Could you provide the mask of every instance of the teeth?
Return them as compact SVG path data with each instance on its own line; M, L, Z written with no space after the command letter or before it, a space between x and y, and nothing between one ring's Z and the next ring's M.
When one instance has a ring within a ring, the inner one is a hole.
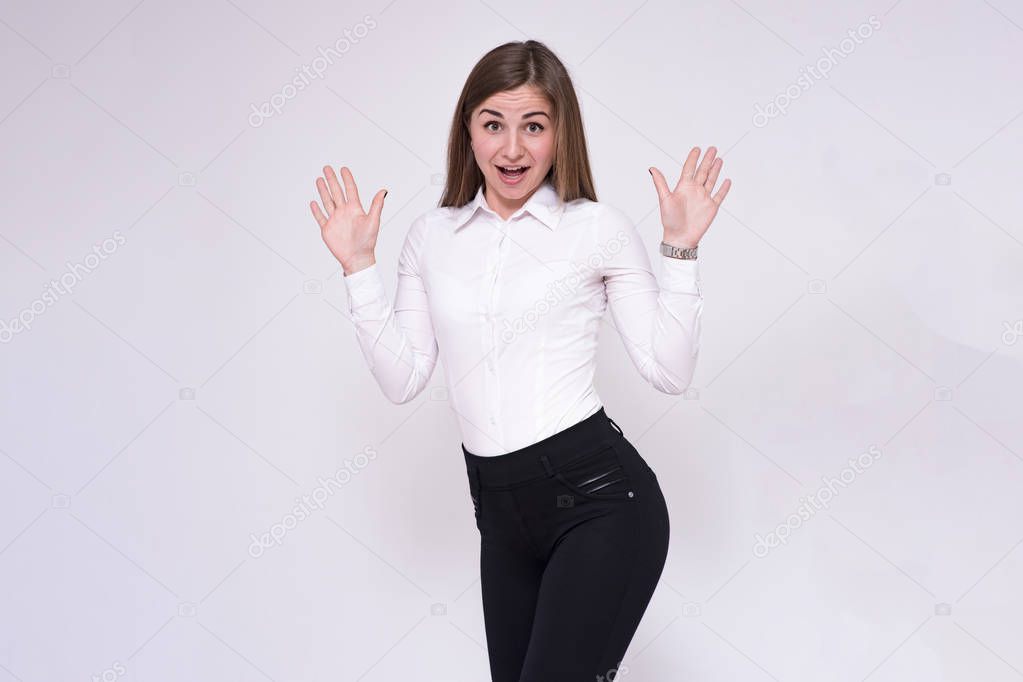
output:
M523 170L527 167L523 167L519 166L521 167L499 167L503 170L508 171L514 171Z

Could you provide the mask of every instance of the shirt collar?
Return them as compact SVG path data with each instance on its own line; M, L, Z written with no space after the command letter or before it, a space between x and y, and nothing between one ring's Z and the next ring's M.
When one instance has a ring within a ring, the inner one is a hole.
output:
M564 204L550 181L546 179L534 192L520 209L516 210L508 219L512 220L524 212L528 212L553 231L556 227L564 210ZM455 219L454 231L457 230L469 222L479 209L489 213L500 219L494 211L488 205L481 185L478 189L473 200L461 208Z

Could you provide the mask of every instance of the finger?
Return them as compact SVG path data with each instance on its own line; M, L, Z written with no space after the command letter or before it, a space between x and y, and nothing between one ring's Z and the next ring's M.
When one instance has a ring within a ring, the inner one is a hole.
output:
M322 228L327 224L327 219L322 213L318 203L313 200L310 204L313 215L320 227Z
M380 219L384 203L384 199L387 193L387 190L380 190L374 197L370 208L369 215L379 224Z
M347 204L347 200L346 196L342 190L334 171L330 166L326 166L324 169L331 195L335 204L339 208L343 208Z
M324 181L322 178L317 178L316 185L318 191L326 213L329 216L335 212L335 205Z
M653 179L659 200L663 199L671 193L664 177L657 167L650 167L649 171Z
M348 168L343 166L340 170L348 203L354 203L361 212L362 206L354 178L351 172Z
M714 162L716 157L716 148L712 146L708 148L708 149L696 172L695 181L697 185L704 185L707 179L708 173Z
M719 156L712 167L709 175L703 185L708 194L712 192L720 171L723 164L723 161Z
M676 192L685 184L691 184L695 175L696 163L699 157L700 151L700 147L693 147L690 151L684 163L681 175L678 183L675 189Z
M731 185L730 179L726 179L717 193L712 197L716 204L720 206L725 197L726 196Z

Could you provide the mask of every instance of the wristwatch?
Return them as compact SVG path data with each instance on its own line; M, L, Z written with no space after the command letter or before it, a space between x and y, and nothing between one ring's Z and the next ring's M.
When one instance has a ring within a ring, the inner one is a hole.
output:
M684 248L668 244L662 240L660 247L660 253L663 255L686 260L696 260L698 247Z

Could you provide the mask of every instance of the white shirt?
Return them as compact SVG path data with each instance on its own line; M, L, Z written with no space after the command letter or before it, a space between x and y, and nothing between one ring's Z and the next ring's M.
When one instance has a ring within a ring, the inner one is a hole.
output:
M587 418L603 405L593 386L600 322L608 306L632 363L647 382L663 393L681 394L691 381L699 351L702 305L697 262L661 255L663 286L658 286L645 245L632 222L621 210L585 198L563 203L550 183L545 181L506 222L488 206L481 186L473 201L461 207L435 207L413 220L398 259L398 279L394 305L389 301L376 263L345 277L350 314L362 352L379 386L394 404L415 398L429 382L440 352L443 358L450 403L459 420L463 444L473 455L492 456L525 447Z

